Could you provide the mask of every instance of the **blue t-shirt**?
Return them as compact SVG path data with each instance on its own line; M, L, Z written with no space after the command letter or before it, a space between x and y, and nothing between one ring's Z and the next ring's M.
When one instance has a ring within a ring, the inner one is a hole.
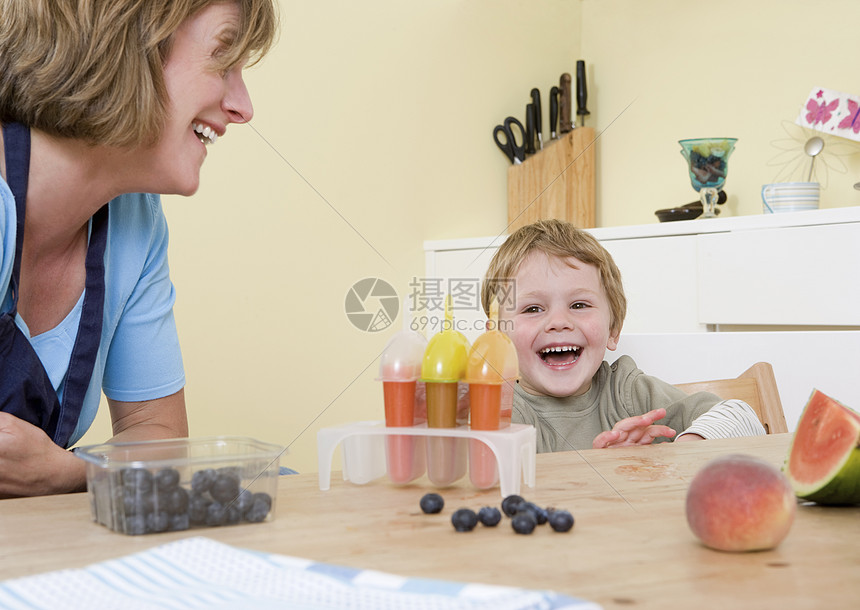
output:
M108 398L120 401L144 401L171 395L185 386L185 376L173 313L175 294L169 275L167 255L168 231L159 196L148 194L126 194L109 202L110 212L105 258L105 301L101 340L93 373L79 420L69 442L69 447L79 440L90 427L98 409L102 390ZM16 323L30 340L61 400L63 381L68 368L82 310L83 295L67 317L53 329L32 337L19 314ZM16 236L16 209L14 199L6 182L0 179L0 312L9 312L13 305L9 287L14 259Z

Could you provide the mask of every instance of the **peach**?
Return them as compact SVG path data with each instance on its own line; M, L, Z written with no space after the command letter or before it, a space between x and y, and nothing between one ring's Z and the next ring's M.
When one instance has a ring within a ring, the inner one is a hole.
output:
M788 480L777 468L758 458L749 455L735 454L713 459L700 470L691 482L686 499L686 517L691 530L707 547L724 551L755 551L775 548L787 535L793 522L796 510L796 499Z

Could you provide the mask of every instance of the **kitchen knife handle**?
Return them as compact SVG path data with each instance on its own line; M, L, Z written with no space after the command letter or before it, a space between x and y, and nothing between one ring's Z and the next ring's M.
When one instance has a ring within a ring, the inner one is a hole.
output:
M584 117L590 114L586 107L587 105L587 87L585 71L585 62L582 60L578 60L576 69L577 77L576 89L577 101L577 115L581 117L581 125L584 125Z
M558 107L559 88L557 86L553 86L550 91L550 97L549 102L550 106L549 113L550 127L551 139L557 139Z
M534 122L535 132L539 149L543 149L542 132L542 109L540 92L538 88L533 88L531 91L531 97L534 108Z
M571 121L571 111L572 107L571 88L571 75L568 73L563 73L560 78L560 103L559 132L562 134L567 133L572 130Z
M534 105L530 102L526 107L526 136L525 151L526 155L533 154L535 153L535 148L534 144L535 136L535 120Z

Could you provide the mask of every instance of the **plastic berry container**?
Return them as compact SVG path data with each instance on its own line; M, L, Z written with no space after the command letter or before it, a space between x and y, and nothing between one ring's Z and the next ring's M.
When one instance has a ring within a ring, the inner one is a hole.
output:
M270 521L274 519L281 456L287 450L283 447L244 437L220 436L92 445L77 449L75 454L86 462L87 488L93 520L116 532L132 535Z

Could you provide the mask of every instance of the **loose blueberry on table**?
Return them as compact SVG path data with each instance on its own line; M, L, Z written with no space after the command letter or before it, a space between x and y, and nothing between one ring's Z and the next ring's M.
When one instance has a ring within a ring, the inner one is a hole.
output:
M461 532L471 531L478 524L478 517L473 510L466 508L461 508L454 512L451 518L452 523L456 531Z
M479 521L484 525L490 527L496 526L501 520L501 513L498 508L486 506L480 509L477 516Z
M531 534L537 525L536 519L534 515L531 511L520 511L513 516L511 522L513 530L518 534Z
M427 514L433 514L441 512L444 506L444 501L441 495L434 493L426 493L420 500L420 506L423 512Z
M562 533L569 531L574 526L574 519L571 513L565 510L557 510L553 509L548 512L548 522L554 531Z

